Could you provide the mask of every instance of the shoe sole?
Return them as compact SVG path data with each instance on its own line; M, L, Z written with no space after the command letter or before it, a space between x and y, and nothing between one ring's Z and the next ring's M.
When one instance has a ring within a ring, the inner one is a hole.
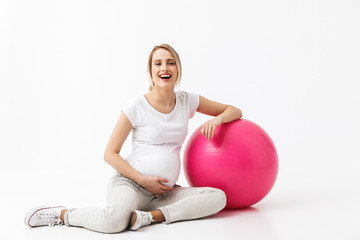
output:
M44 206L40 206L40 207L33 208L26 216L24 220L24 224L29 227L39 227L35 225L35 226L30 225L30 220L33 215L35 215L35 213L41 210L55 208L65 208L64 206L48 207Z

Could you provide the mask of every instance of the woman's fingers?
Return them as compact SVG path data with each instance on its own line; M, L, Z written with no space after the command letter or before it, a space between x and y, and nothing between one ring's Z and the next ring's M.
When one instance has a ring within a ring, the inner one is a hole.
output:
M210 124L208 128L207 138L210 142L211 137L212 127Z
M169 182L169 180L164 178L159 178L159 182L164 182L165 183Z
M205 128L206 128L205 124L204 124L201 129L201 133L204 137L205 135Z
M160 190L163 192L161 193L166 193L170 191L171 191L175 190L171 187L165 186L166 185L161 185Z
M175 190L171 187L166 186L161 183L165 183L169 182L169 180L165 178L158 177L157 183L158 181L157 190L155 191L155 195L159 197L163 196L164 195L170 191L171 191Z
M210 141L213 129L213 125L211 124L209 124L209 128L207 137L209 141Z
M158 197L161 197L165 195L169 192L174 190L174 188L163 185L160 182L159 185L157 188L157 189L154 194Z
M208 134L209 132L209 124L207 123L205 123L202 128L201 133L201 134L209 140Z
M146 178L146 181L144 181L143 187L147 190L153 194L158 197L161 197L170 191L173 191L174 189L165 185L164 184L164 183L168 183L169 181L168 179L156 176L150 176Z
M220 125L221 123L221 121L217 118L215 118L203 124L201 130L201 134L206 137L209 141L214 137L216 127Z
M205 127L205 136L208 140L208 131L209 127L207 123Z
M175 189L172 188L164 185L161 183L167 183L170 181L167 179L163 178L159 178L159 182L161 189L165 191L170 191Z
M161 197L165 195L170 191L172 190L159 189L161 190L157 191L156 196Z
M211 132L211 137L209 138L213 138L214 136L216 126L214 125Z
M209 123L205 123L202 128L201 130L201 134L206 137L210 142L211 138L213 138L215 132L216 126L215 124Z

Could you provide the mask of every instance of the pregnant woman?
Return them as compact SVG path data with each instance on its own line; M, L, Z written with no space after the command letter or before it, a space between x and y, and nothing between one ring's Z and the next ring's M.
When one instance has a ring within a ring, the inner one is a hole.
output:
M180 150L188 131L188 121L197 112L215 117L203 125L201 131L202 135L210 141L218 125L236 120L242 117L242 113L238 108L209 100L194 93L183 91L174 91L174 87L181 81L181 63L177 53L170 45L162 44L153 48L148 61L148 70L151 81L150 90L146 94L135 97L124 107L107 145L104 156L105 161L116 170L108 185L107 207L99 207L68 208L59 206L49 207L41 206L33 209L25 216L25 223L28 227L63 225L82 227L104 233L114 233L121 232L127 229L136 230L143 226L161 222L170 223L178 221L196 219L212 215L223 209L226 204L226 196L224 192L218 189L207 187L196 188L192 187L181 187L176 184L180 170ZM120 156L121 149L130 132L132 130L132 153L126 158Z

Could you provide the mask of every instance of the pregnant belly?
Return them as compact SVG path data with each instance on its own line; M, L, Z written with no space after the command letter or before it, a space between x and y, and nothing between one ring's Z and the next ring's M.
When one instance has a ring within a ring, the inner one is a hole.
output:
M171 147L166 148L162 147L157 147L147 148L147 150L140 153L139 152L129 156L127 160L132 167L133 167L144 176L156 176L164 178L170 181L166 183L161 183L167 186L173 187L177 181L180 171L180 148Z

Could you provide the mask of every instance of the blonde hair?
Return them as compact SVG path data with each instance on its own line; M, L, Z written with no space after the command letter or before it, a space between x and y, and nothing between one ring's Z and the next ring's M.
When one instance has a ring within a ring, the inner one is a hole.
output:
M152 61L153 55L157 49L164 49L170 52L170 53L175 60L175 61L177 68L178 74L176 82L176 84L179 84L181 79L182 71L181 62L178 54L175 50L174 48L167 44L162 44L155 46L151 52L148 59L148 72L150 76L151 84L149 89L150 91L154 89L155 86L152 77Z

